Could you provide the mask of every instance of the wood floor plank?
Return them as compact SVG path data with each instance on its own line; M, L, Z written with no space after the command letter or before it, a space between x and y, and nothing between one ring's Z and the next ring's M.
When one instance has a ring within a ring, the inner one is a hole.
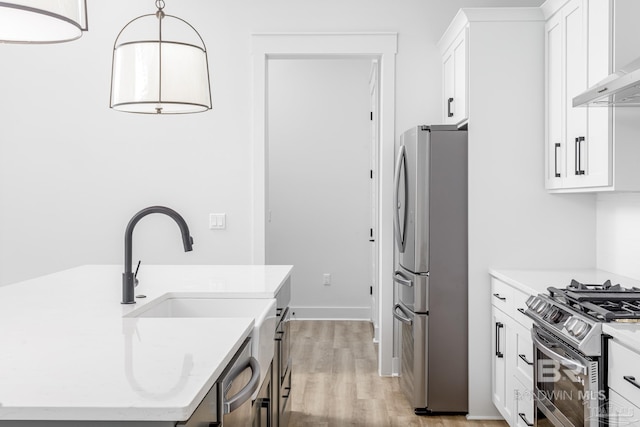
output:
M292 358L293 362L291 407L292 411L289 427L476 427L507 427L506 423L499 421L469 421L463 416L416 416L401 392L398 378L378 376L377 348L373 341L373 330L370 323L358 321L309 321L297 320L291 322Z

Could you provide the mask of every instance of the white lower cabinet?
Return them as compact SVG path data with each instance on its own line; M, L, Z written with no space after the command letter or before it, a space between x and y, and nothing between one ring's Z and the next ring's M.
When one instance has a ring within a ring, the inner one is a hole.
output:
M494 404L507 423L511 426L532 426L534 419L533 384L533 344L531 338L531 320L524 315L525 301L533 292L524 292L492 277L492 352L492 399Z
M629 401L613 390L609 390L609 426L631 426L640 424L640 408Z
M608 378L609 394L609 425L640 425L640 354L618 342L614 339L609 342Z

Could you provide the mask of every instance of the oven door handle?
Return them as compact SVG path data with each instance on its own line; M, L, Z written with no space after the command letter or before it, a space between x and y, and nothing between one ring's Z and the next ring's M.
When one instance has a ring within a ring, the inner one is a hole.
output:
M576 370L580 370L582 374L587 374L588 368L584 365L576 361L563 356L555 352L544 344L542 342L538 337L537 334L533 334L532 337L535 347L548 356L552 359L560 362L564 366Z

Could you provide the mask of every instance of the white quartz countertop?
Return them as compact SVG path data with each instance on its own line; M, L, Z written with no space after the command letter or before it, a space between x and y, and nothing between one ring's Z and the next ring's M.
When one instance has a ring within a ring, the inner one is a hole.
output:
M85 420L178 421L187 420L254 327L254 318L122 318L127 314L157 298L172 295L230 298L273 298L289 276L292 266L142 266L138 275L140 283L135 292L147 296L132 305L122 305L121 266L93 265L80 267L10 285L0 287L0 420Z
M630 323L605 323L603 326L603 332L612 336L613 338L636 352L640 352L640 324Z
M492 276L525 292L547 293L547 287L552 287L563 288L569 285L572 279L578 280L583 283L603 283L607 280L611 280L613 284L619 283L625 287L640 286L640 281L602 270L594 269L541 270L490 269L489 272Z

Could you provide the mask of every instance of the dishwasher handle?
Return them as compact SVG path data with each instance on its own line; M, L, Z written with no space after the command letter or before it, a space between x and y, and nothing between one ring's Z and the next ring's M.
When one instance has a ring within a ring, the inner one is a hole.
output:
M228 376L223 382L224 397L223 406L224 414L228 414L234 411L248 400L249 400L259 386L260 372L260 367L257 360L253 357L251 357L243 364L239 365L230 371ZM232 398L227 398L226 391L231 384L246 368L250 368L252 371L252 376L248 383L237 393Z

